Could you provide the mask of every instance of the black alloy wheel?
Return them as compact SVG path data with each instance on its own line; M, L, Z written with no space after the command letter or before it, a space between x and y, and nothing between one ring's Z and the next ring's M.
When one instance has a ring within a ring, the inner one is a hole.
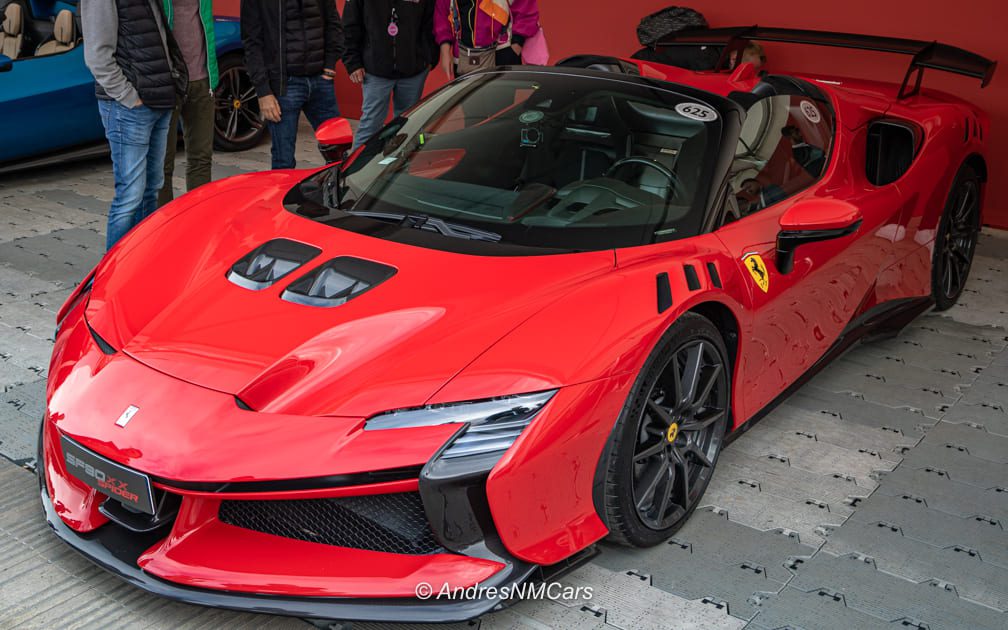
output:
M214 145L216 149L229 152L249 150L259 144L265 131L265 125L260 115L259 104L254 85L246 72L240 54L230 54L220 59L220 77L218 86L214 93Z
M980 230L980 179L970 166L964 165L960 169L954 182L939 225L935 241L932 274L932 290L937 310L946 310L955 304L964 289L971 268Z
M729 417L731 372L721 335L710 321L698 315L686 314L673 325L663 338L635 389L634 399L625 409L614 433L607 480L606 517L614 542L646 547L661 542L679 528L699 502L711 478L722 446Z

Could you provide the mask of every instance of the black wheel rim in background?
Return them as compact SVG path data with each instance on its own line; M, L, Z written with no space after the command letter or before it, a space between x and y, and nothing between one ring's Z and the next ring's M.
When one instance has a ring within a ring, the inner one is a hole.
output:
M963 289L971 266L979 234L979 190L975 180L967 179L958 187L954 201L947 219L946 229L940 253L941 266L940 289L946 298L955 298Z
M255 89L247 75L241 67L230 67L221 72L219 83L214 95L215 107L215 133L217 137L233 144L241 144L249 141L260 133L263 127Z

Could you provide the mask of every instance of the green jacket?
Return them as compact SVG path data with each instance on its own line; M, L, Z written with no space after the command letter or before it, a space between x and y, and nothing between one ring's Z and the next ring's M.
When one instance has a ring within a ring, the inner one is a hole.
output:
M217 86L219 79L216 51L212 0L200 0L200 16L204 28L206 47L207 67L210 87L213 91ZM173 28L173 9L172 0L163 0L164 11L169 28Z

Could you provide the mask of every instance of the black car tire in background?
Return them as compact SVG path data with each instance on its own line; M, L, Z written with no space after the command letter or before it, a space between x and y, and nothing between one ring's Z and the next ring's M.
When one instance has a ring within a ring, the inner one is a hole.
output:
M265 125L261 118L258 101L252 82L245 71L243 57L239 51L222 56L218 61L220 76L218 86L214 93L215 114L214 119L214 146L216 150L231 152L249 150L260 143L265 132Z
M710 480L724 441L730 415L731 366L721 334L709 319L694 313L685 313L667 330L655 347L636 381L617 422L602 460L605 475L602 502L603 518L610 531L609 540L620 544L642 547L660 544L679 529L699 503Z
M964 164L960 168L953 183L939 223L934 245L932 268L932 294L935 300L935 309L939 311L947 310L957 302L965 286L972 264L980 230L980 219L981 181L975 170L969 164Z

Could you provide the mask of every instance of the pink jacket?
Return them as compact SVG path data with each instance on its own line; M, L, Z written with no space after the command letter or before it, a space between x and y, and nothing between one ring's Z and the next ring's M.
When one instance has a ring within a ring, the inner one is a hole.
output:
M537 0L511 0L510 8L513 35L520 36L516 39L523 40L537 33L539 28L539 12ZM446 42L452 43L456 53L458 44L449 19L452 5L456 0L435 0L434 30L436 41L439 45ZM480 48L507 42L500 40L494 41L494 35L499 32L500 26L495 24L491 17L478 9L474 10L475 18L475 47ZM473 0L477 5L480 0ZM463 14L462 19L467 19Z

